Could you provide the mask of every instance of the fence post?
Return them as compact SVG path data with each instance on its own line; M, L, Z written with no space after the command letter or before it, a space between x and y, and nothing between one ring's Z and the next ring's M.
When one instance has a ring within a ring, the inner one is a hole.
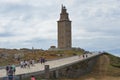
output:
M19 80L22 80L22 75L19 75Z
M47 79L51 78L50 77L49 65L45 65L44 68L45 66L45 78Z
M58 78L59 76L59 71L57 69L55 72L55 77Z

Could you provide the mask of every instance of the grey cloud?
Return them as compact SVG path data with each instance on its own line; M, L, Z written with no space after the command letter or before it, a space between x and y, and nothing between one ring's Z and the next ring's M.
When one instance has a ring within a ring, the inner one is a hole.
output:
M7 33L0 33L0 37L5 37L16 36L14 34L7 32L9 33L5 32Z
M19 40L13 43L8 40L6 41L9 41L9 47L27 47L32 46L44 48L48 48L51 45L56 45L56 41L57 35L56 37L57 29L57 22L55 22L59 19L61 4L62 2L65 6L66 5L69 16L72 21L73 41L73 46L78 46L86 49L93 50L104 50L109 48L110 49L119 47L119 40L120 40L119 36L120 32L119 33L120 27L119 28L120 22L120 5L119 7L120 1L116 0L104 0L106 1L98 0L72 0L68 2L68 0L52 0L45 2L47 1L41 0L24 0L19 3L18 2L14 3L5 3L0 5L1 9L0 10L0 18L4 19L5 20L9 20L8 24L7 21L5 26L1 26L5 28L5 33L0 34L2 37L6 36L14 36L14 39L17 34L17 38L22 38L20 39L20 43L19 45ZM7 44L7 42L4 42L1 47L7 47L3 44ZM49 38L50 35L53 38ZM28 38L26 39L28 40L24 39L24 38ZM23 38L21 36L25 37ZM6 32L11 32L9 33Z
M11 17L15 19L15 20L18 19L16 20L20 19L21 16L22 18L22 20L27 21L28 19L28 21L33 18L38 18L40 20L48 20L48 18L54 18L54 15L57 15L57 13L53 11L57 9L57 8L53 6L55 5L45 6L47 7L41 6L39 7L38 5L38 7L27 4L4 4L0 6L3 8L0 10L0 13L1 11L0 15L5 16L7 15L7 17Z
M72 44L75 46L77 46L90 50L100 51L101 49L101 51L114 49L118 48L118 45L120 45L120 43L117 42L120 38L117 39L113 38L112 39L106 38L99 38L95 39L84 39L74 40L75 43ZM114 43L111 43L112 42ZM78 44L80 45L77 45Z

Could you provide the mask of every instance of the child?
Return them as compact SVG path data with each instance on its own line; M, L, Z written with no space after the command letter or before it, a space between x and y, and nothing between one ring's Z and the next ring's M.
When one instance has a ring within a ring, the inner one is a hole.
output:
M35 80L37 79L33 76L31 76L31 80Z

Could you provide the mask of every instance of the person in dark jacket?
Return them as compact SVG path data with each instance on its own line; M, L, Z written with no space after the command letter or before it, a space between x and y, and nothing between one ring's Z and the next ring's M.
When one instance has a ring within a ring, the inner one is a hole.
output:
M10 69L10 65L9 63L6 67L6 74L8 77L8 73Z
M8 72L8 80L13 80L13 74L14 72L12 67L10 67L10 70Z

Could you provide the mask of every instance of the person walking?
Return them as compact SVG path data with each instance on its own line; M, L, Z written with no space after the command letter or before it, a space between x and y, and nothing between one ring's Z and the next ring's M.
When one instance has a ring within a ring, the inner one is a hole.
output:
M35 61L36 60L32 59L32 66L35 66Z
M86 55L86 59L88 57L87 53Z
M8 70L8 80L13 80L13 74L14 72L11 65L9 72Z
M15 75L16 68L14 64L10 67L12 67L13 73Z
M20 61L20 67L23 68L24 68L24 61Z
M6 67L6 74L8 77L8 73L10 69L10 65L9 63Z
M42 61L45 65L46 60L45 57L43 57Z
M43 57L40 58L40 62L42 65L43 61Z
M83 53L83 60L85 56Z

